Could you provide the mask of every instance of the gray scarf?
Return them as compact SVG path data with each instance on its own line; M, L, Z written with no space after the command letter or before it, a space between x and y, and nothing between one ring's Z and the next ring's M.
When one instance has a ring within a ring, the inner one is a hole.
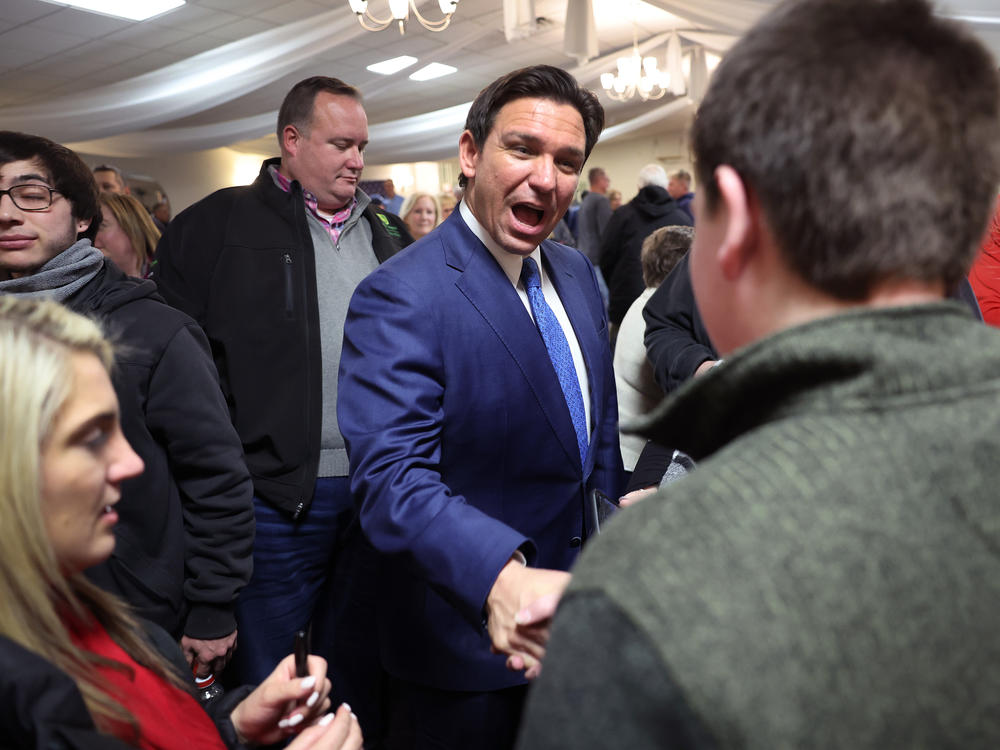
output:
M45 297L64 302L98 274L105 256L91 244L90 239L81 239L43 265L36 273L13 279L0 281L0 294L14 294L27 297Z

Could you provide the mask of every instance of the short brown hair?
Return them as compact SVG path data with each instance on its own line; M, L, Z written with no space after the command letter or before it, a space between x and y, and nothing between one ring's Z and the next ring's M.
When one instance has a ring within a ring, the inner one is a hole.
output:
M647 288L657 288L681 259L690 250L695 230L688 226L674 225L659 228L646 237L642 244L640 256L644 283Z
M760 204L789 267L812 286L842 300L863 300L875 285L888 280L941 281L952 288L968 271L984 228L1000 173L1000 90L995 62L982 44L958 24L935 16L926 0L801 0L780 5L732 47L716 70L693 125L692 140L697 177L709 216L717 207L719 192L713 176L720 165L730 165Z
M311 124L315 100L318 93L325 92L333 95L349 97L361 102L362 98L358 89L336 78L321 76L312 76L296 83L285 97L280 107L277 124L277 134L280 144L284 128L288 125L292 125L304 135L307 135Z

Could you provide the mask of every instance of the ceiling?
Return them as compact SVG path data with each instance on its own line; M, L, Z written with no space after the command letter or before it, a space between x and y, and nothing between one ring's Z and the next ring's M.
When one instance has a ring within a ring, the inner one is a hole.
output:
M411 20L404 37L392 28L376 33L361 30L344 0L189 0L185 6L140 24L84 12L39 0L4 0L0 5L0 127L15 127L47 135L92 153L125 156L220 146L263 152L276 151L270 132L282 97L295 82L315 73L336 76L361 88L372 130L371 163L433 159L452 154L466 106L480 89L503 73L528 64L549 63L571 70L582 84L599 91L599 73L612 69L614 58L632 46L634 15L640 44L653 38L653 51L663 59L665 31L680 30L686 50L699 45L721 54L738 34L773 3L766 0L592 0L599 43L598 58L582 63L562 51L567 7L579 8L579 0L535 0L536 33L508 44L504 34L502 0L461 0L450 27L442 33L430 33ZM611 128L606 137L681 126L692 114L688 99L614 103L601 93ZM996 53L1000 48L1000 11L995 0L951 0L946 12L968 16ZM420 59L413 68L388 77L366 71L366 65L405 53ZM446 62L460 69L455 75L420 83L408 80L409 72L429 62ZM287 49L272 60L251 62L254 53L282 32L288 36ZM140 87L169 89L174 81L192 87L143 104L136 92ZM251 65L238 76L206 86L203 79L223 76L233 54ZM427 17L440 17L436 0L418 4ZM370 0L373 13L386 14L386 0Z

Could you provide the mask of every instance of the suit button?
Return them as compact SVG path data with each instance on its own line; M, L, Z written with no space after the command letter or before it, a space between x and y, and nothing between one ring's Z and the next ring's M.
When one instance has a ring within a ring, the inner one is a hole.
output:
M579 548L582 544L582 540L579 536L574 536L569 542L570 548Z

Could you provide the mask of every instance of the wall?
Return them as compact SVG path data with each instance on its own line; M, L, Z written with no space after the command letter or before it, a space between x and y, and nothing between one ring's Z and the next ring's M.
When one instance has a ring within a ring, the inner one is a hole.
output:
M636 180L640 169L648 163L658 163L669 173L680 168L692 172L686 131L674 131L651 136L642 136L631 139L620 139L603 144L598 142L589 158L577 192L588 188L586 173L590 167L603 167L610 178L611 188L622 191L623 202L627 202L637 193Z
M226 148L219 148L210 150L148 158L121 158L81 153L81 157L90 167L106 162L114 165L131 175L142 175L158 181L167 193L174 214L219 188L252 182L259 171L262 160L269 156L264 154L249 154Z
M251 154L226 148L149 158L117 158L91 154L80 154L90 166L110 162L130 174L147 176L160 182L170 198L172 210L176 213L219 188L252 182L267 154ZM636 177L640 169L649 162L659 162L668 172L683 167L691 171L685 131L675 131L660 134L613 141L595 146L580 182L579 191L587 188L586 169L595 166L603 166L611 180L611 187L622 191L624 202L636 194ZM458 163L456 159L436 163L422 162L413 164L367 165L364 174L365 179L383 179L392 177L399 192L404 195L416 190L438 193L444 185L456 185L459 172Z

